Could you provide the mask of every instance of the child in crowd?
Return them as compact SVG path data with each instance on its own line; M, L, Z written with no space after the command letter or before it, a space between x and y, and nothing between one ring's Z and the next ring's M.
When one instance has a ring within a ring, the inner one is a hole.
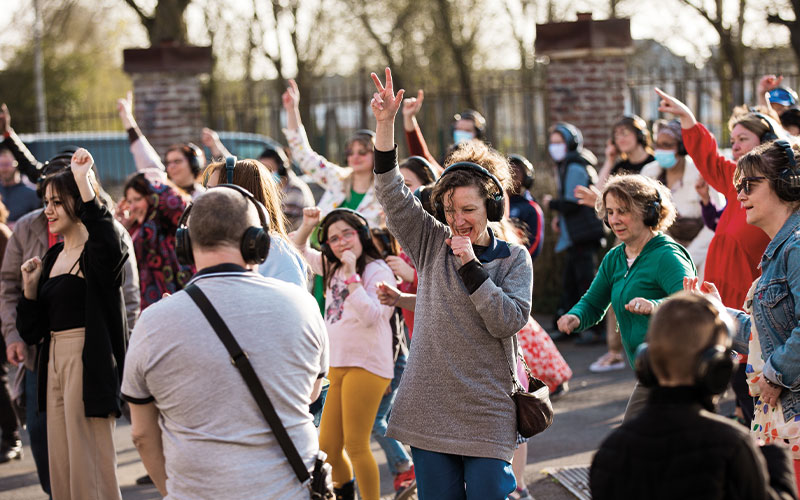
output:
M380 487L378 467L370 448L370 436L382 397L394 376L394 363L392 353L392 332L389 321L394 309L381 304L377 297L377 283L383 281L394 282L394 276L373 242L367 221L359 213L349 209L338 208L328 213L320 224L320 209L316 207L304 208L304 221L292 237L315 273L322 276L325 290L325 320L330 340L330 383L320 425L320 447L327 455L333 470L333 477L337 498L355 499L353 473L358 480L361 497L365 500L378 500ZM314 250L307 245L310 234L319 222L317 236L322 252Z

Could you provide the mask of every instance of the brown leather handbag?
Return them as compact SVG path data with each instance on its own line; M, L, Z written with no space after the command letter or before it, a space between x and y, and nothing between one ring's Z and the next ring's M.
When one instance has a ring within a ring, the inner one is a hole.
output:
M528 380L528 390L526 391L517 378L515 369L509 361L514 388L511 396L516 405L517 430L522 437L529 438L544 431L553 423L554 411L549 397L550 393L549 389L545 383L532 375L531 371L524 358L519 352L515 350L525 369ZM515 341L512 345L516 345Z

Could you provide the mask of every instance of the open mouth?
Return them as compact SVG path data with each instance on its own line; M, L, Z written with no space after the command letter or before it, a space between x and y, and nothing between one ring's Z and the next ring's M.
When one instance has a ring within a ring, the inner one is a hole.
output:
M457 235L462 236L467 236L469 235L471 231L471 227L467 227L469 228L458 228L456 229Z

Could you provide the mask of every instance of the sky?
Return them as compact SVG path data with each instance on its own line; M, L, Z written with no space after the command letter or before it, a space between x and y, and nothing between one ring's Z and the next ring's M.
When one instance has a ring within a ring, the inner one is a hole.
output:
M699 65L708 57L710 50L718 41L715 31L696 12L682 4L681 0L622 0L618 12L619 17L631 17L631 31L634 39L652 38L664 44L674 52ZM788 45L789 29L776 26L768 26L764 20L765 12L774 12L782 6L782 16L792 18L787 0L748 0L744 38L748 45L769 46ZM4 12L20 14L16 16L4 16L0 21L0 70L5 64L4 59L22 34L28 32L33 23L32 6L34 0L3 0ZM507 51L507 56L491 59L512 68L518 65L518 51L510 37L500 37L498 33L508 33L507 18L502 2L519 0L486 0L487 8L496 13L487 20L496 29L486 29L482 43L492 44L501 52ZM577 11L593 11L595 19L607 18L607 11L604 7L609 2L598 0L557 0L555 4L557 14L565 13L567 20L574 20ZM114 9L113 13L128 21L130 28L123 36L125 46L147 46L146 36L133 11L121 0L117 0L119 7ZM197 40L204 29L202 7L206 0L196 0L187 11L190 39ZM226 0L226 16L247 16L253 0ZM533 38L533 19L515 15L521 31ZM340 73L344 74L355 68L346 67L356 63L353 59L343 58ZM138 0L143 9L151 10L157 0ZM537 21L545 18L542 6L536 14ZM712 8L713 0L692 0L697 3L704 2ZM723 0L734 8L740 0ZM267 67L259 77L271 77ZM38 0L44 3L57 0Z

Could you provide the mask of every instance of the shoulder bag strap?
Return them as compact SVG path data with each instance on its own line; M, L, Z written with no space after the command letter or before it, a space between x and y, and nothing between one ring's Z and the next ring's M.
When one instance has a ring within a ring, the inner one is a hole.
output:
M219 338L226 348L230 356L232 364L236 366L258 405L294 471L301 483L306 482L310 477L310 473L306 468L297 450L273 407L250 362L247 353L243 351L225 323L203 292L194 283L184 289L195 302L213 328Z

